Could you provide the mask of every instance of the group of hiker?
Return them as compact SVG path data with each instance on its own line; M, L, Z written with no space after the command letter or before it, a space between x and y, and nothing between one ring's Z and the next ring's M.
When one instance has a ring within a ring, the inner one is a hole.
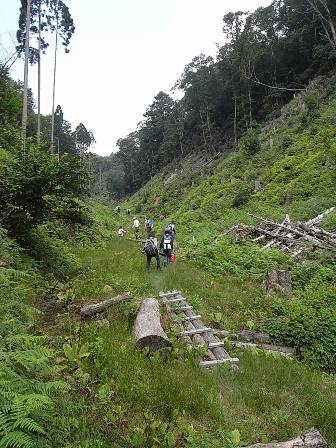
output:
M163 265L167 266L175 261L176 235L175 222L170 222L168 226L164 230L163 234L159 242L154 231L154 224L152 218L146 218L144 225L147 236L142 251L142 253L146 255L146 269L150 272L151 262L154 257L156 264L156 269L161 271L161 265L160 256L163 256ZM135 240L139 239L141 225L139 220L135 215L133 218L132 229L135 235ZM117 232L119 238L123 238L126 232L121 225ZM130 215L130 208L126 212L129 217Z

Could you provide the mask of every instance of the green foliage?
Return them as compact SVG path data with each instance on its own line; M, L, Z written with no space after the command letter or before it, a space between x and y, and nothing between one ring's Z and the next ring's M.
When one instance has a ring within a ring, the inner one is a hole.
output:
M53 350L47 348L45 338L38 336L33 336L28 332L35 320L37 311L25 303L39 282L39 278L32 268L31 263L24 262L23 254L8 237L3 237L1 242L2 256L9 264L8 268L0 268L0 293L2 298L0 306L0 447L18 447L23 448L49 446L48 429L54 416L54 398L61 395L68 387L65 382L59 380L57 370L54 363L55 354ZM26 270L18 270L11 266L21 266Z
M259 140L255 130L249 128L241 138L240 141L240 145L247 155L255 155L261 148Z

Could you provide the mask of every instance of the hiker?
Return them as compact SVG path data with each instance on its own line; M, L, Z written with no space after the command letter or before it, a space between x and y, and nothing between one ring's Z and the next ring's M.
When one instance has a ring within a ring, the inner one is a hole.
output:
M142 252L146 255L147 259L146 265L146 269L148 272L150 271L151 259L154 258L156 259L156 267L157 271L161 270L160 262L159 253L157 245L157 240L154 232L150 232L150 233L147 240L146 241Z
M176 236L175 221L171 221L173 222L169 223L168 227L170 230L170 231L174 238L175 240Z
M130 217L131 213L131 209L129 208L128 207L126 214L127 212L127 216Z
M150 233L153 229L153 220L151 218L147 218L145 221L145 228L147 232L148 236L149 236Z
M164 257L164 266L167 266L170 262L170 258L172 254L173 250L173 244L174 240L169 227L167 227L164 232L164 234L161 239L160 246L160 248Z
M135 238L138 239L138 235L140 227L140 223L138 219L135 217L133 218L133 222L132 229L134 230L135 234Z
M120 207L118 206L113 210L118 214L120 213Z
M120 239L121 238L122 238L126 232L127 231L123 229L123 226L120 226L117 232L117 233Z
M160 221L163 221L164 220L164 216L162 215L159 216Z

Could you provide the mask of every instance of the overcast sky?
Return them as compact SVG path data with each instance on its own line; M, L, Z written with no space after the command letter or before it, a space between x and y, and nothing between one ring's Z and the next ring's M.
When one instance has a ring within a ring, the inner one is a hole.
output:
M97 143L94 151L102 155L107 155L116 150L116 140L134 130L146 109L160 90L168 92L182 72L184 67L195 56L201 53L215 55L217 43L223 44L222 25L222 18L225 13L238 10L251 11L260 6L268 5L270 0L99 0L93 2L88 0L64 0L68 6L75 22L76 30L70 45L70 53L65 55L62 49L59 54L56 93L56 104L61 104L65 118L75 126L81 122L94 133ZM20 0L0 0L0 60L15 50L14 42L20 5ZM42 59L42 113L48 114L51 110L52 76L53 63L50 48L48 54ZM23 79L23 63L19 61L12 67L12 76L16 79ZM33 89L36 99L36 68L32 67L29 73L29 85Z

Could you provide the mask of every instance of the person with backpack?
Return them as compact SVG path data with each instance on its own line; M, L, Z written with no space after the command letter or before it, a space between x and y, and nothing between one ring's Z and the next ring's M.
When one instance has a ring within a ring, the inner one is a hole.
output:
M122 238L126 232L126 230L124 230L122 226L120 226L117 232L117 233L120 239L121 238Z
M146 269L148 272L150 271L151 259L154 258L156 259L156 267L157 271L161 270L160 262L159 253L157 245L157 240L154 232L151 232L148 237L143 248L143 252L146 256L147 260L146 265Z
M160 248L164 257L164 266L166 266L171 263L170 262L170 258L173 252L173 247L174 239L169 228L166 228L160 242Z
M131 213L131 209L129 207L126 212L128 217L130 217Z
M134 230L135 234L135 238L138 239L138 236L140 228L140 224L139 220L135 217L133 218L133 222L132 229Z
M153 229L153 220L151 218L147 218L145 221L145 228L147 232L148 236L149 236L150 233Z
M175 240L176 236L175 221L171 221L173 222L169 223L168 227L170 230L170 231L174 238Z

